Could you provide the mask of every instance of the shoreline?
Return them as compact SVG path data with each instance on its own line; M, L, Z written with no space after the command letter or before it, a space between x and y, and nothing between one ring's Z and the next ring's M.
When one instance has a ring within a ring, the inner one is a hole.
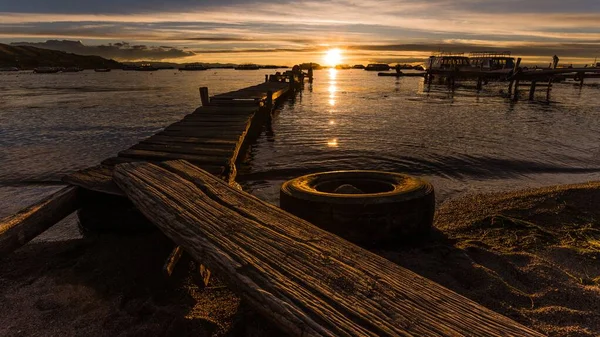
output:
M600 217L600 182L463 196L445 201L436 211L434 235L426 242L396 250L376 251L380 255L514 320L550 336L595 336L600 334L600 225L596 222ZM157 231L131 236L87 238L56 242L32 242L0 262L0 308L5 313L0 320L0 335L15 336L35 335L92 336L118 335L275 336L281 335L215 278L207 288L198 287L183 260L176 270L177 274L167 281L162 277L161 268L173 244Z

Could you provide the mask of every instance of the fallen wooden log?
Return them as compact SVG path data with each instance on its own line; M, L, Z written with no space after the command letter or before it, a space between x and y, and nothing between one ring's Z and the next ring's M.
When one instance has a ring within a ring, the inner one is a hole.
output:
M7 217L0 220L0 258L9 254L33 239L58 222L78 209L80 205L78 198L78 187L74 186L68 186L32 205L20 211L16 214Z
M136 163L118 165L114 172L114 180L145 216L196 259L203 261L258 311L288 333L295 336L538 336L542 335L381 257L363 249L239 190L184 161L172 161L158 164Z

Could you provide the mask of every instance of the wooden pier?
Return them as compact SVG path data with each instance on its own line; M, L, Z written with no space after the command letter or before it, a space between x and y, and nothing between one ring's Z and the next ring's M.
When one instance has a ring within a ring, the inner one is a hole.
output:
M509 82L508 89L508 97L515 101L519 99L524 87L528 88L528 99L533 101L536 91L544 91L546 100L549 100L553 84L564 79L569 78L575 79L582 86L586 78L600 78L600 68L556 68L556 63L550 68L535 68L527 69L519 67L522 59L518 58L513 69L487 70L476 68L432 69L428 69L424 76L429 90L434 80L438 79L440 83L446 83L449 87L454 88L457 80L469 80L476 81L476 88L478 91L482 90L484 85L493 81L504 81Z
M212 269L260 313L287 334L294 336L538 336L542 335L381 257L344 240L232 186L236 171L235 163L249 135L256 131L277 102L292 94L301 80L291 76L287 83L278 78L267 78L267 82L241 90L209 97L207 88L200 89L203 106L165 129L93 167L73 173L63 180L71 185L14 216L0 220L0 248L0 252L5 256L86 203L84 191L92 191L132 203L145 217L179 246L168 259L169 271L183 250Z
M121 152L115 157L104 160L100 165L79 171L63 178L66 183L94 191L117 195L123 195L121 191L112 181L112 172L116 164L140 161L157 162L178 159L184 159L213 174L229 182L233 181L236 175L235 162L247 136L257 132L268 117L275 103L293 91L294 87L285 82L267 82L232 92L216 95L207 100L208 89L200 88L201 95L206 104L200 107L180 121L172 124L156 134Z

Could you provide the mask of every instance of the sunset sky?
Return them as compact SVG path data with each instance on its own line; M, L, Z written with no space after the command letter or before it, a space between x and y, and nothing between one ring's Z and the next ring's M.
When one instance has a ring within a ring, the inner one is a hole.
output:
M147 59L180 62L252 62L264 64L288 64L309 61L323 62L324 51L340 47L343 63L392 62L416 62L434 51L467 51L494 49L509 50L531 62L550 62L552 55L557 54L564 60L580 64L591 63L596 56L600 56L600 0L531 0L527 1L515 0L494 1L480 0L407 0L377 1L325 0L321 1L221 0L196 1L190 0L114 0L92 1L64 0L0 0L0 43L41 42L51 39L81 41L90 54L102 50L104 55L121 60L136 60Z

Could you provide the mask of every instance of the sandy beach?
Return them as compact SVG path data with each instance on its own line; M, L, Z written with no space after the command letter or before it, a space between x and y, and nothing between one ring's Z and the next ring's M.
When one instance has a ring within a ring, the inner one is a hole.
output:
M487 307L550 336L600 336L600 226L597 221L600 216L600 182L504 193L467 196L447 201L437 210L434 233L429 240L406 247L376 252L383 256ZM215 277L208 287L200 287L192 262L183 260L170 280L163 277L161 268L173 245L158 231L133 236L84 238L63 242L35 242L27 245L0 262L0 336L278 336L282 335L269 322L258 316Z

